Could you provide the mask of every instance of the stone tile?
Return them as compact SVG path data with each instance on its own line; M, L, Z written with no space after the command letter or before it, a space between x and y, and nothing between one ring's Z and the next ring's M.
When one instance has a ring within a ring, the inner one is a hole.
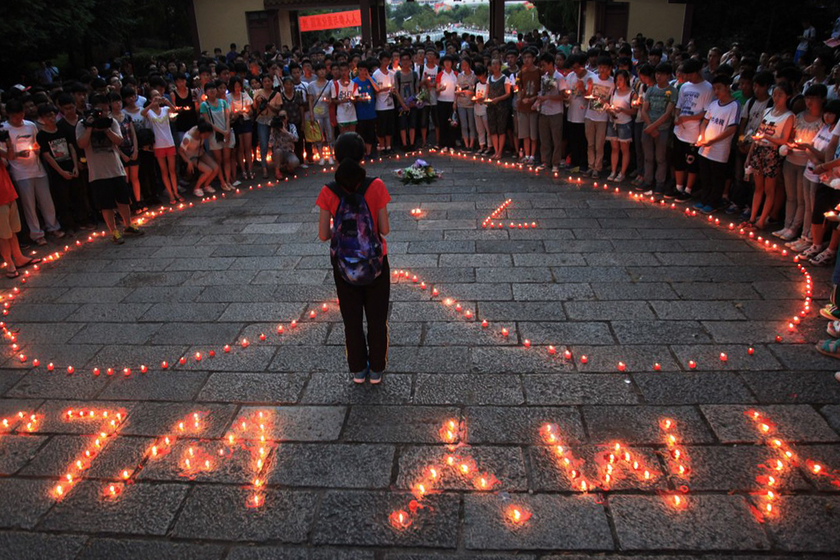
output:
M95 526L100 532L133 535L164 535L175 517L187 493L187 485L170 484L152 485L139 483L125 486L118 499L110 500L102 498L102 484L94 481L82 481L77 484L70 494L57 504L40 523L39 528L51 531L85 531ZM214 514L217 514L225 508L215 508ZM154 511L155 515L149 515L149 511Z
M525 491L528 486L524 456L522 450L516 447L494 447L488 446L462 447L453 452L439 446L403 447L399 456L399 474L395 485L397 489L410 490L419 482L429 480L429 468L433 466L439 474L437 480L433 481L431 486L435 492L456 490L482 493L476 485L477 477L484 475L488 480L491 474L498 482L486 491ZM468 465L469 470L466 475L459 469L462 464ZM447 463L447 456L452 456L455 464L450 467Z
M754 347L755 353L749 356L748 346L722 345L673 345L672 349L685 370L689 370L689 360L695 360L697 371L762 371L782 369L782 366L766 348ZM720 357L721 352L726 354L726 362L722 361Z
M390 485L392 465L395 457L395 446L386 445L310 444L286 444L278 446L274 454L274 463L267 483L290 487L314 487L377 489L387 489Z
M621 377L607 376L596 374L571 374L531 375L522 375L523 385L527 403L531 405L569 405L598 404L602 405L613 404L636 404L640 400L631 384Z
M563 304L569 319L576 320L594 321L601 320L621 320L640 321L651 320L655 318L647 302L638 301L627 301L618 306L611 302L592 302L567 302Z
M65 303L86 304L90 302L109 303L118 303L124 300L132 291L130 288L120 287L95 287L89 288L81 287L77 287L66 292L62 293L60 297L56 298L54 302L61 303ZM31 301L27 289L27 302Z
M755 422L748 417L748 411L757 411L775 425L772 433L787 441L794 442L838 442L840 438L810 405L764 405L755 407L732 405L718 405L710 404L700 406L703 413L719 440L725 443L752 443L760 440L761 435Z
M653 282L631 283L627 277L623 282L595 282L591 283L591 287L597 298L604 301L627 300L665 300L678 299L679 297L673 289L670 284Z
M387 371L397 373L462 373L470 370L470 351L465 347L434 347L422 348L396 347L389 350L389 359ZM346 369L345 363L340 369Z
M240 418L244 419L255 412L264 411L272 415L274 420L274 426L270 431L273 439L282 441L295 442L306 442L333 441L338 440L345 422L346 408L341 406L308 406L274 407L261 406L257 408L243 407L237 420L237 424Z
M625 550L661 550L678 548L684 550L766 550L770 548L770 543L764 531L751 512L745 498L738 496L690 495L685 498L687 505L684 510L676 510L664 497L632 496L613 496L609 498L609 504L621 548Z
M243 327L242 323L197 323L167 322L159 326L148 343L155 345L164 344L193 345L206 344L217 344L221 345L234 343Z
M564 457L560 457L553 446L544 445L534 446L529 448L533 490L539 492L575 492L581 498L585 495L580 488L585 480L589 488L596 484L600 490L623 491L662 491L668 488L669 476L662 471L656 451L648 448L623 446L631 455L631 460L639 463L639 469L634 471L633 465L619 459L614 462L610 482L605 482L606 468L611 453L615 455L612 445L590 446L567 446L565 440L561 437ZM571 476L564 461L565 457L575 461L577 476ZM651 478L646 480L643 476L646 470Z
M0 475L11 475L16 473L28 463L30 459L36 455L47 439L48 437L29 434L13 435L3 434L0 443L3 449L3 453L0 457Z
M173 371L179 357L184 356L189 347L183 346L154 346L150 345L138 346L108 345L102 347L96 355L87 360L90 372L95 367L100 368L103 373L107 373L107 368L111 367L117 372L121 372L124 367L130 367L135 374L143 363L148 366L150 370L162 370L162 362L167 361L169 365L169 372ZM78 345L76 348L85 348Z
M718 302L714 301L651 301L650 304L653 308L658 318L665 320L677 320L689 317L695 320L739 320L745 317L731 301Z
M158 560L200 560L221 559L226 551L222 545L206 544L179 543L160 541L151 541L105 538L95 538L89 542L82 552L84 558L119 558L123 560L144 560L150 558L154 558Z
M726 301L739 300L750 300L759 299L762 295L754 289L755 284L746 283L720 282L706 283L678 282L671 285L674 290L681 298L688 300L722 300Z
M495 347L475 347L471 349L473 372L481 373L503 374L518 371L524 371L530 373L568 372L576 369L573 363L562 358L565 347L561 346L556 346L557 354L553 356L549 355L545 347L532 347L527 349L523 347ZM500 333L494 336L501 338Z
M150 286L146 287L137 287L130 292L122 301L125 303L157 303L162 301L166 301L176 303L182 303L195 301L202 292L203 287L197 286Z
M118 400L159 401L191 401L195 399L197 394L208 378L208 374L204 372L177 372L178 381L176 385L168 381L172 376L172 374L157 370L143 375L136 371L129 378L123 375L105 388L97 397Z
M742 374L743 379L752 392L756 395L758 402L770 404L775 403L809 403L813 404L822 403L828 404L840 402L840 386L831 373L823 372L799 372L778 371L774 372L746 372Z
M86 303L78 307L71 315L68 319L77 322L133 322L138 320L150 308L152 304L144 303Z
M40 344L33 348L26 364L22 364L16 356L8 358L2 366L9 369L30 368L33 359L38 359L42 364L55 363L56 367L63 370L68 365L73 365L77 370L84 366L102 347L95 345L48 344L47 344Z
M232 345L230 353L223 352L223 348L215 348L216 356L211 358L207 353L209 349L205 346L194 346L180 354L188 358L184 365L179 364L171 369L180 370L195 370L237 372L264 372L278 351L277 346L256 346L259 342L255 341L246 348ZM201 361L197 361L194 357L197 352L201 352L203 357Z
M33 344L39 345L60 344L65 344L86 325L83 324L66 322L68 323L28 323L20 325L20 334L19 339L23 340L26 345Z
M127 435L157 437L175 432L179 422L187 420L196 412L204 414L201 424L201 436L209 438L218 438L223 436L227 427L236 413L236 407L232 404L209 404L145 402L138 405L133 409L119 432L123 435Z
M275 373L268 374L244 373L231 373L226 372L211 374L195 399L199 401L249 403L293 403L297 401L306 381L306 377L302 375Z
M346 405L355 404L371 405L378 404L404 404L409 402L411 398L412 380L410 375L395 374L387 373L382 384L376 385L365 384L361 385L354 384L349 373L312 373L300 401L303 404Z
M822 371L833 372L837 371L837 363L836 359L824 356L816 352L810 344L804 345L775 344L767 347L778 359L784 367L783 369L795 371Z
M829 425L840 435L840 405L829 405L827 406L823 406L820 410L821 414L825 417Z
M3 497L4 504L11 507L0 508L0 527L7 529L34 529L41 519L50 509L54 502L50 494L53 482L44 480L5 478L0 480L0 491ZM0 547L0 558L4 553L4 548ZM0 543L4 542L0 536Z
M52 322L57 323L65 320L72 315L75 310L79 308L79 304L41 303L28 303L24 305L15 305L9 311L8 319L17 323L34 322Z
M273 359L267 367L268 371L290 372L294 373L325 372L349 371L343 346L322 346L318 347L308 346L285 346L278 349ZM393 348L389 356L393 360Z
M43 533L0 532L0 560L16 560L24 558L58 560L72 560L77 555L87 539L85 536L63 535L55 535Z
M588 284L576 284L565 283L561 284L513 284L513 299L520 301L548 301L552 302L582 300L589 300L594 299L594 293Z
M580 414L575 407L493 407L486 406L466 408L467 425L469 429L469 439L471 444L520 444L529 445L541 442L539 431L546 423L557 424L564 437L571 443L581 442L586 438Z
M395 322L432 322L453 321L460 318L453 308L449 308L437 301L429 301L427 302L392 302L389 320ZM467 302L463 302L464 309L469 309L475 312L475 306Z
M481 268L475 269L472 280L473 282L477 277L481 282L488 283L548 283L554 281L551 270L547 267L528 267L524 268Z
M762 489L762 484L757 482L756 478L769 472L767 465L774 464L779 455L777 451L765 446L737 445L739 446L688 446L683 448L685 455L685 462L688 466L688 474L684 481L690 486L691 490L700 492L713 491L732 493L739 492L756 492ZM806 490L809 486L796 469L785 469L781 471L772 470L772 474L776 481L775 487L785 492Z
M225 559L230 560L374 560L374 553L371 549L366 551L358 550L337 549L324 547L314 548L299 548L272 546L258 546L247 545L232 547Z
M419 511L408 530L396 530L388 524L388 517L391 512L401 510L408 511L408 504L413 495L391 492L367 492L329 491L324 495L311 539L314 545L389 546L455 549L458 538L458 517L460 498L453 495L433 495L424 500L426 508Z
M242 322L247 321L281 321L298 320L303 312L305 305L300 303L244 303L238 302L230 305L218 319L220 321L238 321Z
M585 266L587 263L581 253L547 253L532 252L534 253L513 254L513 262L516 267L544 267L548 266L552 267L573 266ZM500 243L498 240L493 243Z
M786 496L781 506L782 515L768 521L768 528L775 536L781 549L788 551L835 553L840 549L840 535L833 529L836 525L836 512L840 502L840 498L823 496Z
M558 283L571 283L626 282L631 280L624 267L596 267L592 266L582 267L568 267L555 267L551 269L553 280Z
M657 407L653 406L583 406L582 412L590 439L595 443L609 443L617 440L634 444L661 444L665 438L660 427L660 421L666 418L671 419L679 431L680 440L684 443L710 443L714 441L712 434L707 429L703 420L695 408L686 406Z
M342 434L344 440L352 442L417 443L440 443L438 431L447 420L459 417L458 409L451 407L416 406L412 407L359 405L351 407L347 422Z
M327 277L328 273L325 266L324 270L277 271L261 271L257 273L250 282L256 285L267 284L275 286L278 285L318 285L323 284Z
M271 541L291 543L300 543L305 541L315 513L316 494L312 492L266 489L264 506L257 509L246 507L247 492L237 487L221 487L197 486L190 494L172 530L172 536L193 539L212 539L224 534L226 540L237 541Z
M143 315L142 320L147 321L172 322L206 322L218 320L229 305L225 303L156 303Z
M656 266L660 264L656 257L651 253L614 253L589 253L585 254L586 263L592 266Z
M422 339L424 346L467 346L516 345L517 341L515 337L501 338L493 335L488 329L482 328L481 324L476 322L480 318L473 320L465 320L461 316L456 315L448 318L457 320L450 322L430 322L425 328L425 332ZM471 305L467 304L465 309L473 309ZM444 312L451 313L444 308Z
M625 372L653 371L656 363L660 363L661 371L678 371L679 367L674 359L668 347L648 345L635 345L631 346L575 346L571 348L576 369L585 373L597 373L601 372L614 373L619 372L618 365L622 361L625 365ZM585 355L587 363L581 363Z
M720 373L716 372L698 373L687 372L683 373L642 372L633 374L633 378L647 404L666 405L679 405L713 403L724 403L731 404L750 403L756 401L750 391L738 375L731 373Z
M466 548L488 550L568 549L583 550L611 550L614 545L603 506L590 497L535 495L513 495L508 503L497 496L467 495L464 500L464 539ZM521 526L513 526L505 517L506 508L514 503L528 510L533 516Z
M144 324L130 323L94 322L86 325L68 341L72 344L132 344L141 345L147 342L150 338L162 325L153 323ZM116 315L109 318L116 321L120 316ZM101 319L93 319L90 321L101 321Z
M677 344L710 342L711 338L700 323L695 321L611 321L611 325L620 344Z
M518 376L512 375L488 375L474 376L467 374L451 374L443 376L432 374L418 374L413 401L418 404L437 405L452 405L456 404L471 405L520 405L525 403L522 387Z
M603 344L608 345L614 343L614 338L607 323L599 322L567 322L518 322L518 329L522 338L529 339L534 344Z

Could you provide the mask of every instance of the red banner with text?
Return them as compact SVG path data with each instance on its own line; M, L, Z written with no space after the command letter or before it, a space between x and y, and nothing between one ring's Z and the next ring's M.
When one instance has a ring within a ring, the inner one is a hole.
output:
M301 32L315 31L329 29L357 27L361 27L361 10L353 10L308 16L301 16L299 19L299 27Z

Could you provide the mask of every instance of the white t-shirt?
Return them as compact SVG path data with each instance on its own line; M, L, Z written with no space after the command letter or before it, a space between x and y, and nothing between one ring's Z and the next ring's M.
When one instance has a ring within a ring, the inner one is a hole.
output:
M253 105L253 100L248 93L243 90L239 99L239 100L234 99L233 94L228 92L227 99L231 109L232 117L237 114L242 116L243 120L250 120L250 110Z
M193 159L198 159L203 155L204 151L203 147L204 143L201 139L198 131L198 127L194 126L185 134L181 142L180 146L184 151L188 158Z
M351 99L355 96L357 84L351 80L347 85L342 84L339 79L333 82L331 88L332 92L332 98L338 100ZM352 101L348 103L339 103L336 107L336 120L340 123L353 123L357 121L355 106Z
M763 101L756 100L747 102L748 113L742 116L748 120L745 129L745 135L749 137L755 133L761 123L761 119L768 108L772 103L772 98L769 97Z
M475 95L476 99L486 99L488 90L488 84L477 81L475 88ZM487 112L486 103L475 103L474 108L474 116L486 116Z
M587 71L585 75L581 78L577 76L574 72L569 73L566 79L567 85L567 89L571 90L571 94L568 101L568 118L569 122L581 124L584 123L586 111L588 106L588 102L585 98L585 94L578 94L578 83L582 84L581 86L585 92L587 81L592 78L592 74Z
M585 119L595 122L607 122L609 118L606 108L606 104L608 104L614 90L615 86L613 78L603 80L596 74L592 74L587 81L592 83L592 89L591 94L595 99L590 99L585 115Z
M388 70L384 73L380 68L373 73L372 78L379 90L387 89L393 86L394 73ZM376 94L376 111L390 110L394 108L394 101L390 91L381 91Z
M785 125L787 120L796 118L793 113L786 110L780 115L774 114L774 109L766 109L756 133L764 136L764 138L757 141L758 145L776 148L776 144L770 142L765 138L781 138L784 131Z
M457 85L457 73L453 70L447 73L444 69L437 75L437 83L441 85L441 89L438 93L438 100L444 102L455 102L455 93Z
M2 128L9 131L12 148L15 152L29 151L28 157L19 157L9 161L11 169L11 177L17 181L47 176L46 171L38 155L34 150L38 128L33 122L24 120L20 127L14 127L9 122L3 123Z
M421 81L428 78L434 86L439 70L438 66L429 67L428 64L424 64L421 76L420 74ZM433 87L429 88L430 100L427 104L430 105L437 105L437 93L434 87Z
M797 47L797 50L802 51L807 51L809 47L809 41L806 39L814 39L816 36L816 31L814 27L810 26L809 28L803 31L802 37L804 38Z
M631 89L621 95L617 90L613 92L611 99L610 104L618 108L631 110L632 106L633 90ZM633 118L628 114L622 111L616 113L616 116L611 120L618 124L627 124L631 122Z
M676 107L676 116L695 116L704 112L706 108L714 98L713 86L705 80L697 84L688 81L680 88L679 97ZM693 144L697 141L700 131L700 120L690 120L676 126L674 130L677 138L683 142Z
M146 120L149 126L152 130L154 134L154 149L161 149L175 146L171 131L169 115L170 111L168 106L159 106L160 113L156 114L150 109L146 114ZM226 102L219 100L220 104Z
M331 88L332 82L326 79L323 83L319 83L316 79L309 83L308 88L309 99L313 99L313 113L316 118L327 117L329 114L329 104L327 101L331 96Z
M725 133L730 126L739 126L741 108L740 104L734 99L725 105L721 105L720 101L716 99L707 106L704 119L708 122L704 136L710 139L714 139ZM701 147L699 151L700 155L715 162L724 163L728 161L732 144L731 136L730 138Z
M563 92L567 86L566 81L562 74L555 70L551 78L554 82L553 87L547 87L547 75L541 76L541 94L553 96ZM553 115L562 114L564 110L564 102L561 100L547 100L540 103L539 113L545 115Z
M832 137L836 132L840 132L840 127L834 126L834 133L828 125L823 124L812 142L814 148L821 152L825 151L832 139ZM814 171L816 164L809 158L804 174L805 179L818 184L820 181L819 177Z

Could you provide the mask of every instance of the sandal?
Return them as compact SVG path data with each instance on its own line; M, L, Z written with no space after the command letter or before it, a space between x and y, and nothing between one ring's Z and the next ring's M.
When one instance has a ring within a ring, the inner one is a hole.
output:
M840 310L835 305L830 304L820 309L820 315L825 318L832 321L836 320L840 320Z
M15 272L6 272L5 274L7 278L12 279L16 278L20 276L20 272L17 270L13 271Z
M829 322L826 330L828 335L835 339L840 338L840 320L835 320Z
M17 268L19 269L38 264L42 262L42 258L31 258L25 263L21 265L18 265Z
M823 355L835 358L840 358L840 340L824 340L816 345L815 347L818 352Z
M170 205L173 206L177 205L177 201L173 198L171 198L169 202Z
M185 200L185 198L179 195L176 195L178 202L184 202Z

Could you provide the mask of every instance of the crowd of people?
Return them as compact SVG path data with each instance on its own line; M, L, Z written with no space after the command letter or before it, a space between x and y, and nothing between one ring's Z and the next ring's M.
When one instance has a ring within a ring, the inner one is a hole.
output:
M838 53L817 40L813 27L805 21L800 43L781 53L754 52L737 44L700 52L694 42L684 45L637 36L628 41L593 36L586 46L543 32L521 34L516 42L495 42L476 35L447 33L440 42L404 36L387 45L374 47L344 39L316 45L307 51L269 46L261 52L233 45L193 61L159 60L136 73L128 61L63 82L53 66L43 65L41 84L31 87L17 86L4 94L4 156L12 181L5 177L6 165L0 166L1 201L19 196L29 236L37 245L95 225L100 212L116 243L143 232L131 225L131 217L158 203L180 204L190 192L196 197L236 188L243 180L296 173L300 167L334 165L334 141L340 133L356 131L364 141L366 159L427 146L444 152L468 151L497 160L507 158L550 174L571 173L616 183L627 181L646 196L678 199L706 214L730 213L744 229L766 229L815 266L833 264L840 241L832 213L840 201L840 126L840 67ZM7 220L0 217L1 244L9 276L16 274L15 244L5 242L20 226L11 215L18 211L12 200ZM826 312L834 320L840 320L840 311L834 306ZM826 345L827 353L840 354L835 344Z

